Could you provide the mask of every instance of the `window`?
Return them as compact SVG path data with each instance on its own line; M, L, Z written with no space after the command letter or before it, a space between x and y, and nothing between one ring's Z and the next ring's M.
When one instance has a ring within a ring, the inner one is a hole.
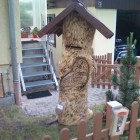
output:
M20 8L20 17L21 27L28 27L33 26L33 7L32 0L19 0Z
M54 34L50 34L49 37L49 41L52 42L54 47L56 47L56 35ZM55 14L48 14L47 17L47 23L51 22L55 16Z

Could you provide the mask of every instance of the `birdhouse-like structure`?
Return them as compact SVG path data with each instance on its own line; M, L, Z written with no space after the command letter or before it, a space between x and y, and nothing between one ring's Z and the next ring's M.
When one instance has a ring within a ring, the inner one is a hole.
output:
M47 25L43 28L40 31L38 35L41 37L46 34L51 34L53 33L58 35L59 37L62 33L63 40L62 59L60 63L60 84L59 103L63 105L63 107L61 111L58 116L58 121L63 124L68 125L72 125L76 124L79 120L84 118L86 119L90 119L93 115L92 111L88 108L87 98L88 90L88 83L92 70L93 64L91 54L91 47L92 45L95 32L96 29L104 36L107 38L112 38L113 34L107 27L92 15L91 15L81 2L73 2L72 4L63 11Z

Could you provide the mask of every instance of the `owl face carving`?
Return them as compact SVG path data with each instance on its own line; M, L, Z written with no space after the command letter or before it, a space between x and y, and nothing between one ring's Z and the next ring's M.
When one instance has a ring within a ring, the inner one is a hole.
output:
M80 14L76 12L72 12L65 20L63 24L63 31L64 43L67 50L67 48L76 49L81 49L87 47L90 47L88 46L87 46L87 42L91 42L91 41L93 38L95 32L95 28L94 28L85 20L79 15Z
M89 72L89 65L86 59L81 57L77 57L73 64L72 69L63 76L60 83L61 83L61 88L65 89L69 89L70 91L71 87L73 87L78 88L83 87L87 84L88 80Z

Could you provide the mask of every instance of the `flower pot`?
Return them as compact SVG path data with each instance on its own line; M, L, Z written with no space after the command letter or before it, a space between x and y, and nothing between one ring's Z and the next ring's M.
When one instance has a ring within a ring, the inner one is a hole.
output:
M21 38L28 38L28 34L26 33L21 33Z
M33 33L33 38L38 38L38 35Z

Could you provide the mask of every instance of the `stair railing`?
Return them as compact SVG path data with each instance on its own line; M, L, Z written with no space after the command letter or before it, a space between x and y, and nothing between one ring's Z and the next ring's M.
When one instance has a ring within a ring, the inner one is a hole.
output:
M21 68L20 63L19 65L19 70L20 80L22 85L23 91L26 91L25 83L24 80Z
M45 45L44 47L43 45L45 52L45 54L49 64L52 75L53 73L53 78L55 82L57 90L58 88L59 85L55 74L54 71L53 67L51 63L51 51L49 54L50 49L46 49ZM47 48L50 47L51 47L49 42L47 40Z

